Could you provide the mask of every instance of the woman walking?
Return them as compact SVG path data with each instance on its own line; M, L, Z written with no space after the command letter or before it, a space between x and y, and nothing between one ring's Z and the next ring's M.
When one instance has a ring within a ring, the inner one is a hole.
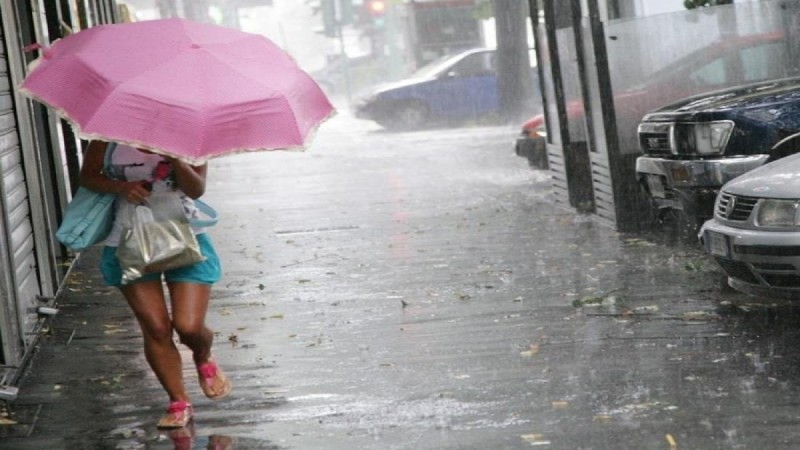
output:
M122 232L121 218L137 205L144 203L151 194L174 195L179 199L188 220L196 217L198 213L194 201L205 193L207 165L194 166L180 160L137 149L126 145L109 145L104 142L92 141L87 149L80 175L80 185L97 192L117 194L115 221L111 232L106 240L101 259L100 268L105 282L120 289L138 321L144 340L144 351L147 361L169 397L167 412L158 423L158 428L178 428L186 426L192 418L193 410L182 376L182 359L173 338L174 333L192 351L201 389L208 398L215 400L227 396L231 390L231 383L213 359L211 352L213 334L205 322L212 285L220 279L221 273L220 263L210 239L202 228L192 227L205 260L192 265L157 273L149 273L128 283L123 283L123 272L116 254ZM105 151L112 151L110 162L111 173L104 173ZM165 282L168 296L164 290Z

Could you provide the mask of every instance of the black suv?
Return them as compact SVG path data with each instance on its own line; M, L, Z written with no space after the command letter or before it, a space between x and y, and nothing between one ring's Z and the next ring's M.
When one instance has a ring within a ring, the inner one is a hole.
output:
M660 212L677 212L697 226L712 216L714 200L721 186L728 181L763 164L800 151L800 77L796 77L742 86L691 97L663 107L645 116L638 128L639 145L644 154L636 160L636 176Z

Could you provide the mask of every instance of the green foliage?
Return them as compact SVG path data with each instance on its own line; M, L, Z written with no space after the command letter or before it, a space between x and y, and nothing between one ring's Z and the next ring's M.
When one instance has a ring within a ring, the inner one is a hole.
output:
M693 9L713 6L726 5L732 4L734 0L684 0L684 5L686 9Z

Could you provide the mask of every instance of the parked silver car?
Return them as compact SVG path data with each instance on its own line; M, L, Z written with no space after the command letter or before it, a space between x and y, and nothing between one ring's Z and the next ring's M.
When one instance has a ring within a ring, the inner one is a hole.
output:
M757 168L725 184L716 199L713 218L705 222L698 235L705 247L727 274L730 286L749 295L777 298L800 299L800 154L795 154Z

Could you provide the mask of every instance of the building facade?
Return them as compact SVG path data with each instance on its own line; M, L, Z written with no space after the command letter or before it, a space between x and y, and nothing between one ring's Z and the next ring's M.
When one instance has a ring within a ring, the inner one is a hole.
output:
M530 0L547 133L546 146L556 202L594 215L598 220L624 232L646 229L652 225L655 212L639 183L635 171L636 158L641 155L638 145L637 127L643 116L653 110L688 96L740 85L761 73L775 57L761 56L760 46L776 56L782 68L779 78L797 74L798 37L800 18L800 3L788 0L737 1L729 4L689 10L682 4L662 2L655 9L656 0Z
M73 190L81 160L81 144L68 125L47 109L21 96L16 88L26 75L28 64L38 56L36 51L27 52L22 48L33 43L47 44L69 33L100 24L117 22L119 13L115 0L34 0L28 1L0 0L0 399L11 399L15 394L15 385L29 356L35 346L45 318L51 313L74 256L66 252L55 239L55 231Z

